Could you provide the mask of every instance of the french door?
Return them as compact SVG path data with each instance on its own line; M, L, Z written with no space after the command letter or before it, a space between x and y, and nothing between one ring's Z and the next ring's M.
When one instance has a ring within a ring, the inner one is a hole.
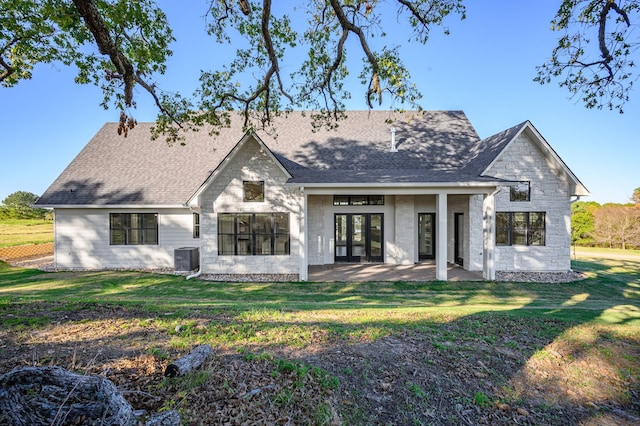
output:
M349 214L335 214L335 261L342 262L383 262L383 214L379 213L351 213Z

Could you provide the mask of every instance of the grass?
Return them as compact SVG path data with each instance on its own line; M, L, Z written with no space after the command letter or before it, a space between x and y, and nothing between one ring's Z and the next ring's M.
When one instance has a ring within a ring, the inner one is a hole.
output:
M640 250L634 249L625 249L625 250L617 248L605 248L597 247L579 246L575 246L575 250L579 252L588 253L599 253L616 254L633 255L640 256ZM574 249L573 245L571 249L573 254Z
M419 322L425 317L451 319L481 312L492 312L529 317L536 316L572 321L593 321L602 323L640 325L640 261L620 260L602 260L597 263L582 261L574 263L574 267L587 273L588 279L576 283L550 284L474 282L402 282L323 283L301 282L261 283L221 283L193 280L187 281L182 277L139 272L105 271L44 273L34 270L15 268L0 262L0 303L56 302L63 299L68 303L104 303L139 306L151 310L179 311L204 308L236 313L247 324L263 321L293 325L311 313L333 319L331 332L342 333L353 332L354 326L360 334L384 335L387 328ZM255 330L244 331L253 334ZM264 336L268 339L278 336Z
M5 219L0 221L0 248L28 244L40 244L53 242L53 221L49 220L29 219Z
M610 259L595 261L587 259L572 264L588 276L584 281L562 284L467 282L377 282L331 283L303 282L227 283L187 280L183 277L131 271L102 271L45 273L0 263L0 328L20 341L62 318L74 318L74 312L96 310L95 315L83 315L91 329L101 330L101 339L125 337L138 344L140 330L154 330L168 338L168 346L143 343L147 353L164 360L173 349L182 351L201 343L236 350L247 361L264 359L272 363L271 377L287 376L292 384L274 394L274 404L292 410L302 404L306 380L317 379L328 392L341 386L341 380L350 379L366 383L377 378L379 366L365 357L356 364L343 366L340 380L324 371L295 361L275 359L269 350L279 345L293 348L329 344L337 339L355 343L375 341L385 336L426 336L424 366L440 372L436 363L451 359L459 366L467 362L492 381L488 348L499 348L499 355L514 351L522 356L521 376L502 379L499 392L470 387L465 404L488 410L496 401L517 402L529 398L529 380L548 393L558 389L572 391L579 400L630 401L640 377L640 261ZM439 395L427 382L411 379L400 382L397 391L409 396L405 402L419 411ZM327 421L331 411L329 406L318 405L313 413L319 425ZM114 305L131 308L131 317L112 317L108 315ZM619 394L601 390L604 379L621 384ZM209 378L194 375L185 381L183 392ZM540 372L556 372L561 361L563 370L555 376L536 376ZM361 416L357 405L350 416ZM476 377L467 371L470 381Z
M254 283L222 283L193 280L186 281L183 277L139 272L107 271L46 273L35 270L19 268L0 262L0 311L11 312L10 316L0 315L0 325L11 327L38 327L47 322L47 312L40 315L32 308L36 303L53 304L55 309L68 310L85 309L89 306L122 305L153 313L160 313L164 325L174 337L173 347L187 346L194 341L207 341L225 345L282 344L301 347L314 340L335 337L356 341L375 340L401 330L436 331L433 346L442 350L462 348L466 343L481 340L492 344L504 338L502 331L488 329L481 316L545 319L545 324L536 333L556 333L547 321L560 321L567 324L587 323L609 326L637 336L640 329L640 261L604 260L599 262L576 261L574 267L586 272L588 278L580 282L560 284L470 282L402 282L323 283L303 282ZM203 310L224 319L200 328L187 320L193 313ZM453 321L464 324L464 331L459 333L437 330L438 325ZM514 348L521 344L516 339L508 343Z

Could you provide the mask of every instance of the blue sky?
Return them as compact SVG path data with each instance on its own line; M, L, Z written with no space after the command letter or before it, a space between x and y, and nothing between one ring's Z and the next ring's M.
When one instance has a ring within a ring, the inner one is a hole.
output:
M451 33L447 37L436 27L426 45L406 42L406 26L394 20L383 43L400 45L413 79L424 96L421 102L424 109L464 110L482 139L529 119L593 195L584 199L599 202L628 202L633 190L640 186L638 134L640 129L640 92L636 88L623 114L606 110L588 110L555 83L543 86L533 82L536 67L549 57L558 35L548 29L560 1L467 0L467 20L452 17L446 23ZM0 162L0 201L13 192L21 190L41 195L105 122L118 120L118 111L101 109L101 91L91 86L78 86L73 83L74 71L54 64L36 67L33 80L23 82L13 88L0 88L0 144L2 148ZM162 77L162 87L190 93L197 82L199 70L218 66L229 61L229 51L218 47L204 37L204 2L192 2L193 6L185 8L185 2L160 1L174 27L177 40L167 75ZM132 111L139 122L154 120L155 112L148 98L140 91L137 110ZM364 88L354 85L352 89L353 99L346 105L350 109L367 109L363 99ZM351 56L361 58L361 53L353 50ZM351 72L357 77L359 68Z

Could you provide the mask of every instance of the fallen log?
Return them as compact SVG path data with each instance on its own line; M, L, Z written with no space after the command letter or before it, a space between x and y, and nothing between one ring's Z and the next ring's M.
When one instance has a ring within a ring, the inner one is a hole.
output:
M130 426L137 425L139 420L131 407L113 383L104 377L77 374L58 367L20 367L0 376L0 424L23 426L53 426L73 424L92 425L107 425ZM166 421L152 424L168 426L180 425L179 414L166 415ZM150 420L155 418L151 415Z
M207 360L207 358L213 354L213 350L210 345L204 344L196 347L188 354L176 360L165 368L164 376L171 377L181 376L197 369Z

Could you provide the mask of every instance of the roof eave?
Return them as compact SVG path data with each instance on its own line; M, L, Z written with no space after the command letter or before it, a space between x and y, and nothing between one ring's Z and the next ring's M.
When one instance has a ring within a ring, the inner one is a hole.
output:
M121 204L123 205L115 204L41 204L43 205L38 204L37 208L60 209L172 209L179 208L183 209L189 207L183 204Z
M369 183L365 182L357 182L353 183L343 182L329 182L325 183L315 182L289 182L284 185L289 186L311 188L341 188L345 187L356 188L360 187L365 188L377 187L392 188L398 187L405 188L419 188L454 187L458 188L463 187L484 187L489 188L511 183L511 181L496 180L496 182L469 181L463 182L389 182L383 183L373 182Z

